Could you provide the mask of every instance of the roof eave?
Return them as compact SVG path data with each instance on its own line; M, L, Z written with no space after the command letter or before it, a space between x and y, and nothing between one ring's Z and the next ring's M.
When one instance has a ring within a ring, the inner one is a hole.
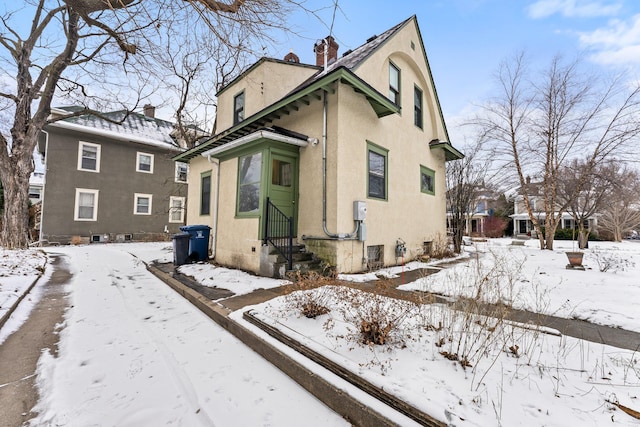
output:
M430 142L430 149L443 149L445 154L445 161L449 161L458 160L464 158L464 154L451 145L453 144L446 141L439 141L435 142Z
M156 146L160 148L165 148L172 151L183 151L184 149L178 146L175 146L163 141L126 134L121 134L96 128L79 124L66 122L61 120L48 124L49 127L54 127L64 129L77 131L110 138L116 140L138 143Z
M330 86L337 81L350 86L357 92L364 95L378 117L382 117L399 112L399 107L345 67L339 67L321 78L291 93L275 103L247 118L240 123L214 136L210 139L195 147L174 157L174 161L188 161L203 152L230 142L264 127L269 123L294 110L298 110L298 104L304 104L309 105L311 97L320 100L322 91L332 91Z

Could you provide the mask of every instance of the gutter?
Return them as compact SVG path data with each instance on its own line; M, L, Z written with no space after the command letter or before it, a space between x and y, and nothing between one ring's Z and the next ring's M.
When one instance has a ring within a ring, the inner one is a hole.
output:
M39 240L42 244L43 236L44 212L44 207L46 195L46 185L47 179L48 161L47 163L48 155L49 132L42 130L41 131L45 136L45 145L44 166L43 183L41 197L40 223L39 236Z

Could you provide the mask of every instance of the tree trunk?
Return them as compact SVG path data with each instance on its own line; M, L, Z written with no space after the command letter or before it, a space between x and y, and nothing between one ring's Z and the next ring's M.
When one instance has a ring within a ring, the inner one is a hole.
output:
M545 249L549 250L553 250L554 239L555 237L555 232L557 228L558 223L553 219L551 215L547 214L545 221Z
M5 248L12 249L26 248L29 243L29 233L28 222L29 218L28 209L28 200L29 178L33 169L33 164L31 160L31 164L24 165L24 161L11 164L10 171L2 174L2 179L4 194L4 211L2 219L2 230L0 234L0 245Z
M583 224L579 224L578 229L578 241L579 249L584 249L588 248L588 239L589 233L587 229L586 231Z

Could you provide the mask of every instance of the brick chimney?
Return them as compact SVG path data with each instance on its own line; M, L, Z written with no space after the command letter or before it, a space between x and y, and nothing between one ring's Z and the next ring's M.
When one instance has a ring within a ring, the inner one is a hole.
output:
M300 61L298 56L292 50L284 57L284 61L288 62L299 63Z
M325 66L324 60L325 48L325 40L328 44L327 61L327 66L331 64L337 60L338 54L338 50L339 46L335 40L332 36L328 36L327 38L319 41L314 45L314 50L316 54L316 65L321 67Z
M149 104L145 104L143 108L144 115L147 117L151 118L155 118L155 108L153 105Z

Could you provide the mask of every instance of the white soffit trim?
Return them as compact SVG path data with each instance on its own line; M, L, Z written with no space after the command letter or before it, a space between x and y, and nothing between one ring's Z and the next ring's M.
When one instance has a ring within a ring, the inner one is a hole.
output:
M301 147L305 147L308 146L309 140L304 140L265 130L261 130L244 136L226 144L214 148L201 153L201 156L208 158L211 162L211 157L260 139L264 138L289 144Z

